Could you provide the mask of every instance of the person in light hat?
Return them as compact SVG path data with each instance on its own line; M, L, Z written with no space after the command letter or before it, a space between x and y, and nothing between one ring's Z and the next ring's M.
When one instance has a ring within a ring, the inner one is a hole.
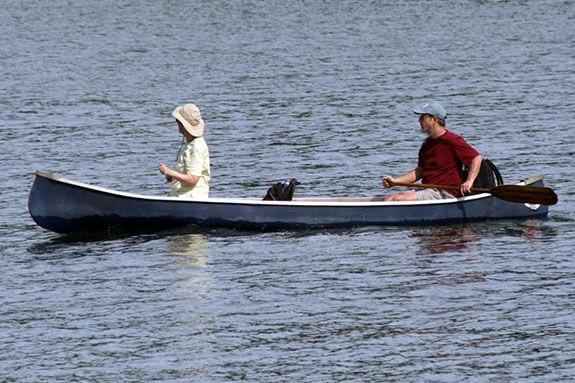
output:
M468 144L462 137L447 130L446 123L447 114L444 108L440 103L432 101L414 109L413 112L419 116L420 129L428 136L421 146L418 157L418 163L416 168L401 176L396 178L389 176L383 176L383 187L388 188L393 187L393 182L413 183L421 179L424 184L452 186L457 187L450 192L442 189L424 189L416 191L408 191L389 195L385 197L384 201L408 201L442 199L460 197L470 192L481 167L482 158L478 151ZM469 169L467 177L464 180L463 165Z
M208 146L203 137L204 129L204 123L199 108L193 104L189 103L177 107L171 114L176 120L179 132L183 137L183 141L177 157L177 164L175 169L172 169L165 164L161 163L159 168L161 173L165 176L166 180L171 183L171 190L170 195L195 199L204 199L208 198L209 190L209 183L211 175L210 170L210 163Z

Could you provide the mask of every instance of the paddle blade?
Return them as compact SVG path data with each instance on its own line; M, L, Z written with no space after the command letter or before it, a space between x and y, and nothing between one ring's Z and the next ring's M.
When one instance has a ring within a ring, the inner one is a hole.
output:
M546 187L511 185L500 185L488 191L494 196L503 200L514 202L547 205L553 205L558 202L558 198L555 192L551 189Z

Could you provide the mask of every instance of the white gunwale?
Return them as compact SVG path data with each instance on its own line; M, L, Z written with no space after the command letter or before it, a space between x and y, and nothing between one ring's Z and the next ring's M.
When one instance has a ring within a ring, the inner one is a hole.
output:
M293 206L313 206L317 207L324 206L354 207L367 206L375 207L380 206L404 206L435 205L452 204L492 197L490 193L483 193L465 197L442 200L387 202L382 201L383 196L367 197L307 197L295 198L291 201L266 201L254 198L228 198L222 197L192 200L184 198L167 196L155 196L131 193L118 191L102 187L90 185L82 182L74 181L63 178L46 171L36 171L36 175L62 183L82 188L104 193L128 198L153 201L166 201L184 203L235 204L252 205ZM544 176L534 176L516 183L516 185L528 185L542 180Z

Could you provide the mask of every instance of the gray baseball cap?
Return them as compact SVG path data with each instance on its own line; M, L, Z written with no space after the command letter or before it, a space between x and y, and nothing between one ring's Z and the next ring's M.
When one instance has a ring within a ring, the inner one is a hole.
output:
M415 108L413 111L415 114L422 115L426 114L434 116L442 120L446 120L447 114L444 108L440 103L435 101L430 102Z

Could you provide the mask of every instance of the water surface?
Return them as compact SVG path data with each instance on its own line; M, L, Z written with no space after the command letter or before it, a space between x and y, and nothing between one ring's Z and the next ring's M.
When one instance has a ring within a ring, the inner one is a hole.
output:
M564 382L574 379L575 355L574 303L575 183L572 179L573 143L570 132L575 115L575 7L571 1L301 1L87 2L6 0L0 4L0 119L2 176L0 207L0 382L134 381L197 382L247 381ZM173 163L180 142L170 112L179 103L195 101L204 113L212 160L212 196L263 196L270 184L291 176L301 180L298 196L381 195L380 175L399 175L413 167L422 138L412 107L434 97L448 108L448 128L461 135L495 163L509 182L542 173L561 198L546 221L508 222L445 226L368 228L350 230L260 233L192 229L128 236L63 237L38 228L28 215L26 204L35 169L48 170L65 177L114 189L160 195L168 190L157 170L160 162Z

